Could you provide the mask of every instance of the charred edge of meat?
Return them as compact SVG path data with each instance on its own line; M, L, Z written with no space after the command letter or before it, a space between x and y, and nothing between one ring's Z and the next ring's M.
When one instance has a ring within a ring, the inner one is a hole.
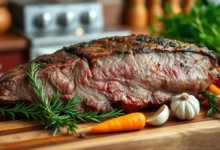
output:
M101 52L104 50L100 48L111 51L110 55L114 54L131 53L148 53L153 51L162 52L181 52L179 53L191 52L201 54L207 56L212 59L212 64L218 63L217 62L217 60L214 54L212 54L211 50L207 51L205 51L209 49L206 47L201 45L189 44L192 46L188 47L189 46L183 46L179 45L179 41L172 40L160 37L153 37L146 35L137 35L132 34L131 36L122 37L118 36L93 40L89 42L84 42L74 45L72 45L68 47L64 47L63 50L64 50L68 53L74 54L80 57L84 57L88 59L91 59L89 55L83 53L83 49L89 48L90 45L97 43L98 43L102 46L95 52ZM147 43L160 45L164 47L165 47L169 46L174 48L174 50L170 51L162 49L157 49L145 46L143 47L142 43ZM128 49L124 49L119 46L120 47L104 44L109 41L112 42L122 43L130 45ZM194 51L191 47L195 47L193 46L197 46L197 48L201 48L204 50L198 51ZM101 56L100 55L96 56L91 57L93 58ZM104 55L103 53L102 57L105 57L105 53ZM107 57L109 55L107 54L106 54ZM131 47L134 46L134 48ZM190 43L185 43L188 44Z
M204 51L196 52L194 51L190 48L183 48L179 49L181 50L177 49L173 51L171 51L160 49L153 49L151 50L157 52L161 52L176 53L186 53L190 52L191 53L195 53L207 56L214 60L214 62L217 62L217 58L216 57L211 51L209 52L202 52ZM137 51L139 52L143 52L141 53L148 52L152 52L150 51Z
M170 46L175 48L179 47L179 44L175 42L172 42L171 40L159 37L154 37L139 35L141 36L137 36L136 39L138 41L149 43L153 44L157 44L163 46Z
M210 51L211 52L195 52L191 50L193 49L189 48L183 48L185 49L171 51L159 49L152 49L148 47L140 47L140 48L127 51L113 51L115 52L110 55L117 54L121 54L126 53L124 54L135 53L133 54L142 53L149 53L155 51L155 52L159 52L176 53L186 53L188 52L200 54L204 55L212 59L211 60L211 61L213 65L217 63L217 59L214 54ZM82 58L91 59L86 56L86 54L85 56L81 50L81 48L76 46L71 45L71 46L63 48L67 53L75 54L76 55ZM99 52L100 52L104 51L101 49L96 50ZM102 56L102 58L105 57L105 56ZM105 55L107 56L109 55Z
M187 53L188 52L195 53L207 56L208 57L211 59L211 63L215 66L217 65L217 59L215 55L210 51L211 52L195 52L191 50L193 49L189 48L185 48L187 49L176 50L171 52L169 51L158 49L153 50L156 51L162 52L177 53Z
M177 51L178 50L172 52L181 53L185 53L189 52L201 54L207 56L212 59L213 63L212 61L213 64L217 63L217 59L216 56L211 52L213 51L207 52L201 52L203 51L199 52L195 52L191 50L193 49L189 48L184 48L186 49L182 49Z
M141 47L139 48L137 48L139 49L133 52L137 53L148 53L154 51L150 48L148 47Z
M47 64L52 64L55 62L51 59L44 59L42 58L40 59L32 61L40 65L38 66L41 68L42 68Z
M81 54L83 54L81 50L83 48L87 48L88 47L88 43L87 42L83 42L81 43L80 43L76 45L71 45L67 47L66 46L62 48L63 50L67 52L72 54L76 54L78 56L84 56Z
M1 79L0 77L1 81L0 79L0 84L2 84L6 82L10 81L11 77L12 76L9 76Z
M220 76L220 72L219 72L216 74L216 78L219 78Z

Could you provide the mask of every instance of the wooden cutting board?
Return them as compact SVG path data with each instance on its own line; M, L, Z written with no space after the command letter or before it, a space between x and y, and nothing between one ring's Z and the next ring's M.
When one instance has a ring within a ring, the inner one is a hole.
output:
M148 125L142 130L138 131L117 133L101 134L92 134L90 130L94 123L89 123L79 124L79 128L75 135L66 135L66 129L62 129L57 136L53 137L52 135L53 131L51 130L44 130L43 124L39 122L27 121L22 120L10 121L4 118L0 119L0 149L38 149L42 150L47 149L59 150L74 149L91 149L104 150L111 149L109 150L122 149L130 150L137 149L149 149L153 150L158 149L164 149L168 150L173 149L198 149L202 150L213 149L220 149L220 120L207 117L204 110L201 110L200 114L190 121L182 121L178 120L171 116L166 124L159 127L152 127ZM153 112L145 112L146 116L150 116ZM84 138L80 137L80 133L85 136Z

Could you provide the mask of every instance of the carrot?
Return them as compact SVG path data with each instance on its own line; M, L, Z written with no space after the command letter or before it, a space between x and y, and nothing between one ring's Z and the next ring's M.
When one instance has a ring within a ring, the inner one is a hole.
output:
M91 129L93 133L103 133L114 132L125 131L138 130L144 128L144 127L146 123L146 118L144 114L143 113L135 112L137 113L133 113L122 116L112 119L105 121L96 125L91 128L93 129Z
M220 90L216 85L212 84L211 84L208 89L208 91L214 94L219 95L220 95Z

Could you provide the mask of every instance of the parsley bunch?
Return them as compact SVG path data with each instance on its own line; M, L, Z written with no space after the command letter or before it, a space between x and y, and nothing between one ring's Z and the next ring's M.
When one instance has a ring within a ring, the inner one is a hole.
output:
M159 33L159 35L169 38L178 40L207 46L208 48L213 50L215 55L220 55L220 6L215 5L211 3L205 4L204 4L201 0L197 1L192 10L189 14L173 14L168 4L166 4L164 9L167 14L172 14L170 15L166 15L158 18L162 23L163 21L163 27L164 28L160 29L155 28L157 27L151 26L151 34Z

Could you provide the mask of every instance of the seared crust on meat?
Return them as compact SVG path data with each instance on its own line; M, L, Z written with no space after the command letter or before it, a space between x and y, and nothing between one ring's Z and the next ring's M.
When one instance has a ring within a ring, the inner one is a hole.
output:
M122 36L124 37L118 36L110 37L93 40L89 42L84 42L69 46L70 47L66 47L62 48L67 52L76 55L80 57L85 57L90 60L91 59L99 57L103 57L114 54L129 53L133 52L134 53L148 53L153 51L164 52L173 52L171 53L179 52L183 53L186 52L199 53L197 54L205 55L209 57L213 60L213 65L216 65L216 57L211 53L213 52L203 46L201 46L194 44L186 43L175 40L172 40L160 37L153 37L146 35L133 35L135 34L128 36Z
M39 57L35 59L29 63L22 64L14 67L3 74L0 78L0 84L12 78L17 76L18 75L26 75L26 73L31 63L34 62L38 64L39 64L40 70L44 68L46 68L55 64L58 66L59 65L64 63L68 60L70 59L71 60L75 58L77 56L64 52L66 51L61 50L59 51L58 51L53 54L44 55Z

